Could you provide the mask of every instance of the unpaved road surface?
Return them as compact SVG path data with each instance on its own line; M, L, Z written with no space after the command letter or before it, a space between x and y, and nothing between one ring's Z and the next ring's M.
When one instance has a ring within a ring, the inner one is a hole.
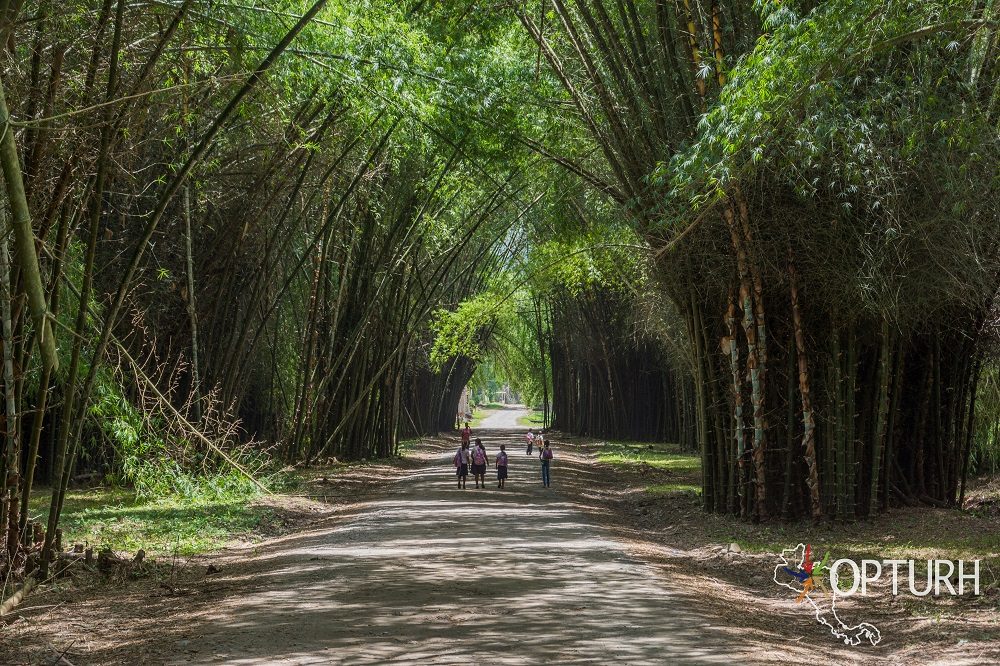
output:
M417 452L427 464L386 489L383 497L362 504L347 522L263 544L244 566L229 568L211 578L219 593L211 599L183 600L175 617L159 618L155 639L144 638L141 652L144 663L269 665L418 663L425 664L533 664L537 663L662 664L744 661L748 657L699 614L697 599L677 593L644 562L630 559L602 528L596 527L560 488L560 481L586 482L587 462L556 450L552 489L542 488L536 458L524 456L520 431L479 431L492 456L502 441L511 445L511 473L507 490L498 490L494 481L485 489L457 490L451 463L451 442L424 445Z
M520 430L524 431L528 429L528 426L523 426L518 424L518 418L529 414L530 412L522 408L511 406L507 408L499 410L483 419L479 429L491 429Z

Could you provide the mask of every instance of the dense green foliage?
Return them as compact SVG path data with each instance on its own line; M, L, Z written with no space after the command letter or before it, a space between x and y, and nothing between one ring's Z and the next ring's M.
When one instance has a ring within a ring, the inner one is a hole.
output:
M0 7L8 58L0 77L13 121L3 152L8 205L19 230L4 312L6 434L2 470L9 565L51 559L54 533L73 476L98 476L147 498L221 502L259 492L283 464L396 455L403 437L452 428L462 387L508 383L555 428L614 439L670 441L701 456L704 508L751 519L866 516L897 503L960 504L968 474L997 468L995 298L1000 279L998 4L971 0L778 2L582 0L488 6L414 1L283 0L277 3L173 0L140 6L120 0L30 0ZM35 479L52 485L44 553L23 547ZM44 330L43 296L55 333Z

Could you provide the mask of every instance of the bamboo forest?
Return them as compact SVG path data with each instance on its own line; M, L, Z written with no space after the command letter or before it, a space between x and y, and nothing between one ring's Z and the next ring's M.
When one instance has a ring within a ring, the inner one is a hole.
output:
M3 360L0 477L0 664L679 664L683 663L1000 664L1000 1L974 0L0 0L0 313Z

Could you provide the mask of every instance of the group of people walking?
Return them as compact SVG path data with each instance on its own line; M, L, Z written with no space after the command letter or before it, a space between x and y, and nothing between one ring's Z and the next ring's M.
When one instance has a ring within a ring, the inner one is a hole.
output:
M467 477L471 468L476 488L486 488L485 476L490 463L490 458L480 438L476 438L473 443L471 426L467 422L461 433L461 445L453 458L453 463L456 468L458 489L465 489ZM550 466L553 456L550 442L545 439L541 430L537 435L530 428L526 436L526 455L531 456L536 443L538 447L538 457L540 461L543 487L550 487ZM494 459L499 489L504 488L508 475L508 466L509 460L505 444L501 444Z

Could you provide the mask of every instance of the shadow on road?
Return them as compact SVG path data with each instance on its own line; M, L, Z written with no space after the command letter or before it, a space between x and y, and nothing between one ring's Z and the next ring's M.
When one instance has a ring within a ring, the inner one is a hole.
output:
M542 488L537 458L525 456L521 432L480 430L492 457L501 441L508 443L511 460L509 487L457 490L450 458L457 441L425 442L417 452L427 464L396 483L384 498L361 505L340 526L282 538L261 546L256 556L211 578L182 611L150 620L150 633L138 632L131 654L144 654L146 663L296 664L417 662L422 663L528 663L651 664L731 661L739 655L726 649L723 629L711 626L699 613L697 600L666 590L649 565L632 559L570 499L589 484L591 473L584 458L556 451L552 489Z

